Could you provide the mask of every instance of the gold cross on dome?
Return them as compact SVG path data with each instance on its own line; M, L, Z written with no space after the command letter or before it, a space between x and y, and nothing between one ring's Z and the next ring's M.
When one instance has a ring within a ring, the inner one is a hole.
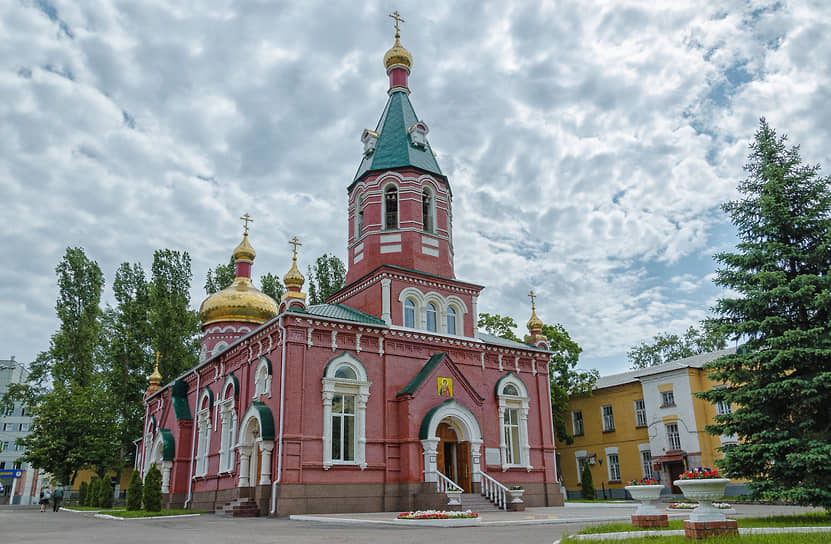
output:
M301 244L296 236L294 236L289 242L289 244L294 246L293 249L293 260L295 260L296 262L297 252L297 247L303 245Z
M395 21L394 28L395 26L396 32L396 38L400 37L399 34L400 30L399 25L400 22L407 22L402 18L401 18L399 13L397 10L387 16L394 19Z
M239 218L244 222L244 234L247 235L248 233L249 226L248 225L249 222L253 222L254 220L250 217L248 213L245 213L244 215Z
M536 310L535 309L535 299L536 295L535 295L533 290L532 289L528 295L531 299L532 307L532 311Z

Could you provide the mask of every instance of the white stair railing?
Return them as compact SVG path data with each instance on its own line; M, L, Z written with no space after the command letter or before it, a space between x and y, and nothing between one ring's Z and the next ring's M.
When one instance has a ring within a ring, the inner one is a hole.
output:
M447 491L448 489L452 491L463 491L463 489L453 481L440 472L436 470L437 480L436 479L437 487L437 491L441 493Z
M508 488L484 472L479 471L482 477L481 486L481 493L499 508L502 509L506 509L507 499L509 492Z

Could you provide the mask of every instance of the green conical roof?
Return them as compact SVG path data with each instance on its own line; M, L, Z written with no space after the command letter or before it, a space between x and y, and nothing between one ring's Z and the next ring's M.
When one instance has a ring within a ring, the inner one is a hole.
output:
M436 174L444 178L429 143L424 147L417 146L412 144L408 130L416 124L419 120L405 91L391 92L389 99L375 130L378 135L375 151L364 157L352 183L356 182L368 172L411 166Z

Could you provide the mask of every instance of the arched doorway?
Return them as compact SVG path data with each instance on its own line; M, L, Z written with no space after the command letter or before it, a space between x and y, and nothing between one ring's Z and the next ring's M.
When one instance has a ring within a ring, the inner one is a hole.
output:
M473 486L481 481L480 466L480 452L482 444L482 434L477 418L468 408L453 398L433 407L425 415L421 423L419 435L423 449L425 482L436 482L439 478L439 472L455 482L467 492L473 491Z
M263 403L255 401L247 411L242 420L237 448L240 454L240 466L238 487L251 487L271 484L271 458L274 445L274 427L272 413Z
M458 485L466 492L472 492L471 469L470 441L459 440L459 436L456 430L453 420L446 417L437 427L436 436L439 440L437 447L436 464L439 471Z

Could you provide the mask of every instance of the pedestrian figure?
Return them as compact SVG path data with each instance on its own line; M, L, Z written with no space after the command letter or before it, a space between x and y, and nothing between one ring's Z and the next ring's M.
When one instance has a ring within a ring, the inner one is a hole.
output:
M57 512L60 508L61 503L63 498L63 486L57 486L54 491L52 495L53 507L53 512Z
M45 512L46 508L50 501L51 497L51 492L47 486L44 486L40 493L40 498L39 502L40 506L40 512Z

